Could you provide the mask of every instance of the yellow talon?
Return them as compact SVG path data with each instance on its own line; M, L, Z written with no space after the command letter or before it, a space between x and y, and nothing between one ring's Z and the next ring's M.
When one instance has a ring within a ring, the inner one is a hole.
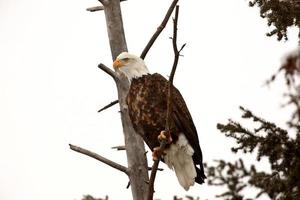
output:
M158 140L161 141L168 141L166 142L170 144L172 142L172 138L170 132L168 131L163 130L163 132L162 130L158 137Z
M166 132L167 131L161 131L161 132L158 137L158 140L163 141L161 140L166 140L167 139Z

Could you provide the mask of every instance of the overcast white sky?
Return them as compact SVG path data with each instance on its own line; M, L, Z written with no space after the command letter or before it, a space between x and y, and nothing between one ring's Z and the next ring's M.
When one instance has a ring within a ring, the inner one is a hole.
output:
M100 107L116 99L116 90L113 80L97 68L97 63L102 62L111 67L112 63L103 12L89 13L84 10L88 7L98 5L98 1L70 0L61 1L57 0L0 0L0 200L51 200L56 199L67 200L80 199L83 194L91 194L97 197L109 195L111 199L130 199L131 191L126 189L127 176L92 159L71 151L68 147L69 143L85 147L120 163L126 165L126 153L110 150L112 146L123 145L121 126L117 106L100 114L96 113ZM182 0L180 5L179 34L179 43L187 43L180 61L174 83L181 91L189 107L198 130L205 161L210 162L215 159L234 159L229 150L231 142L220 134L216 128L217 122L224 122L231 117L239 118L238 105L244 105L268 119L282 124L288 114L280 110L282 88L276 83L271 90L261 85L277 69L283 55L297 46L296 32L292 30L289 42L277 42L276 38L269 38L264 35L269 30L265 21L259 17L258 9L249 8L244 0L222 0L202 1ZM171 0L130 0L122 3L123 16L128 46L131 53L139 54L163 18ZM172 65L173 54L169 37L172 33L172 27L170 22L147 56L146 62L150 71L168 75ZM155 196L167 200L175 194L182 196L188 194L212 199L216 191L206 186L196 186L186 193L178 184L174 173L163 166L167 170L158 173Z

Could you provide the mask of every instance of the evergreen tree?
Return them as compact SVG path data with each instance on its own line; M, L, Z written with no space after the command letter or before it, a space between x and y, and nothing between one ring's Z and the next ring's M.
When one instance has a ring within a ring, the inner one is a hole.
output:
M260 8L260 13L261 17L266 18L268 23L268 26L273 26L274 28L273 30L266 34L269 36L277 35L277 39L281 41L283 37L286 41L288 38L287 34L288 32L288 28L295 26L299 28L300 30L300 0L254 0L249 2L250 7L257 6ZM298 35L299 37L300 40L300 31Z
M270 167L270 172L260 171L253 165L246 167L242 159L232 162L221 160L216 161L216 165L207 167L208 181L208 185L220 186L224 186L228 189L223 193L215 196L222 198L234 200L251 199L244 196L243 191L250 187L259 189L255 199L258 198L263 194L267 195L270 199L290 200L291 199L300 199L300 161L300 47L296 51L287 56L285 61L276 73L266 82L269 84L276 80L277 76L283 74L287 91L284 95L286 102L284 106L289 106L293 107L291 118L287 120L288 130L281 128L277 125L262 118L247 109L240 107L242 114L242 118L253 121L255 128L248 128L243 126L242 123L231 120L226 124L218 124L217 128L227 137L234 139L237 145L231 149L233 153L241 152L248 154L255 154L258 161L264 157L268 159ZM270 36L277 35L278 41L283 38L288 39L287 35L289 27L295 26L300 29L300 0L261 0L254 0L249 3L251 7L257 5L260 9L261 17L267 18L269 26L273 25L276 28L266 35Z

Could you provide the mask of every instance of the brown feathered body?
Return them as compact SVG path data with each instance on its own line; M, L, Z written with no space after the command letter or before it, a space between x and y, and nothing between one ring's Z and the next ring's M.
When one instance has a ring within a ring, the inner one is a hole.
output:
M133 126L137 133L141 135L144 140L151 150L159 146L158 136L162 130L165 130L167 107L168 81L164 77L156 73L142 76L131 80L131 85L127 97L127 101L129 113ZM197 183L203 183L205 178L202 161L202 154L199 143L197 132L190 114L183 98L179 91L173 86L172 93L172 110L170 122L171 128L172 143L165 148L167 149L173 144L179 143L180 134L183 134L193 151L192 158L196 170L197 176L194 178Z

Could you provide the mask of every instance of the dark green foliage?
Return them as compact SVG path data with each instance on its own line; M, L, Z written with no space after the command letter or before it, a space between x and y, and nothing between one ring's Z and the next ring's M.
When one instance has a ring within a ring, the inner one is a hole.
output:
M291 119L286 119L289 126L289 130L282 129L277 125L253 114L250 110L240 107L242 114L242 118L248 121L251 120L254 124L252 128L245 128L241 123L231 120L226 124L218 124L217 127L226 136L235 140L238 145L231 149L235 154L239 151L246 153L255 153L258 161L264 157L269 161L270 171L258 171L254 165L247 168L241 159L233 163L220 160L216 161L217 165L208 167L207 166L208 184L216 186L226 186L227 190L222 194L216 196L219 198L235 200L250 199L243 196L242 191L249 187L256 188L258 192L255 198L259 198L263 194L267 195L270 199L283 200L296 200L300 199L300 110L300 90L299 86L300 76L300 52L296 52L288 56L285 62L278 71L267 83L269 84L274 81L279 74L283 73L286 81L287 91L284 96L288 99L286 104L295 107Z
M218 161L218 166L208 168L209 175L212 182L208 184L215 185L216 181L221 181L222 185L226 185L229 190L226 194L231 196L231 199L243 199L239 193L245 186L254 186L260 190L258 196L264 193L268 195L272 199L278 198L283 199L295 199L296 196L300 197L300 132L297 133L296 138L293 138L289 136L287 131L277 126L276 125L258 117L248 110L243 108L240 109L244 112L242 116L244 118L253 120L258 126L249 131L240 124L241 123L231 121L231 119L227 125L218 124L218 129L228 137L234 138L239 146L232 148L233 152L242 151L245 153L252 153L255 148L257 151L257 158L258 162L262 157L267 157L270 164L271 172L257 172L255 166L251 166L250 170L246 170L241 159L233 164L229 162L222 161ZM245 181L244 177L248 177L248 181ZM214 172L218 174L218 176L214 176Z
M261 17L266 18L268 22L268 26L274 26L274 28L271 32L267 33L267 36L277 35L277 39L281 41L283 37L286 41L288 38L287 34L288 32L288 28L294 26L298 27L299 29L300 30L300 0L253 0L248 3L252 7L256 5L260 8L260 13ZM299 40L300 38L300 31L299 32Z
M220 186L225 186L227 187L227 191L219 195L216 195L216 197L225 199L240 200L244 199L244 197L241 193L241 192L247 185L244 179L248 177L249 176L249 172L245 169L243 161L240 159L234 163L226 162L222 160L216 160L217 166L207 167L207 171L208 183L209 185Z
M280 73L283 73L285 78L287 87L289 88L294 87L296 86L295 79L300 73L300 49L297 49L297 50L291 53L286 57L285 61L281 67L280 67L276 73L271 76L270 80L267 81L266 84L270 85L277 77Z
M300 126L300 87L299 82L300 70L300 47L294 52L293 52L289 55L287 57L284 63L274 75L272 75L271 79L267 81L267 84L271 84L272 82L276 80L277 76L281 74L282 72L286 81L286 85L288 89L284 96L287 100L287 102L283 105L286 106L292 106L294 109L291 118L288 122L288 125L292 128L300 129ZM297 82L298 79L298 84Z

